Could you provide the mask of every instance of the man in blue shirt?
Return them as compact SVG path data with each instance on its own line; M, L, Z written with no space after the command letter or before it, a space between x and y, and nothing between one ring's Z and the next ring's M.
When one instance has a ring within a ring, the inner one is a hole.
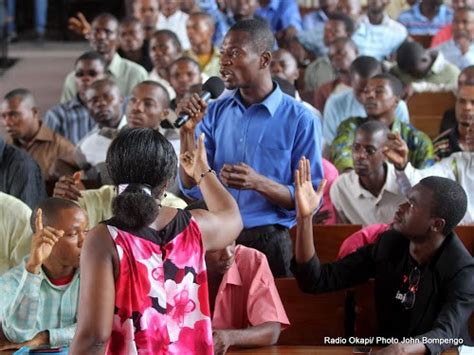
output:
M434 35L442 28L452 23L453 15L453 10L447 6L443 4L443 0L423 0L414 5L409 9L402 12L398 19L398 21L407 28L409 35Z
M296 0L259 0L260 6L256 11L255 15L256 15L265 19L269 22L272 30L278 38L282 38L289 39L295 36L297 32L302 30L302 21L297 2Z
M319 121L301 104L282 92L271 79L270 66L274 37L268 25L261 21L252 19L238 22L228 31L221 48L220 72L226 86L230 93L210 104L202 120L194 132L194 124L200 121L207 106L196 94L182 106L182 113L189 114L192 119L181 131L181 153L194 150L194 134L204 133L210 167L218 172L221 179L238 203L245 227L237 242L255 248L266 254L274 276L282 277L291 275L289 269L292 252L288 229L295 224L293 173L297 170L299 160L303 155L313 162L312 167L313 185L317 186L322 177L321 152L321 130ZM180 184L183 191L194 198L200 198L198 183L180 169Z

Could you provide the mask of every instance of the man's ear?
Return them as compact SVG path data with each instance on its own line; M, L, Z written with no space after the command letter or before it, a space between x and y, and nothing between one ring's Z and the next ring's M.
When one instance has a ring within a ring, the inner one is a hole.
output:
M39 111L37 107L33 107L32 110L33 116L35 119L39 119Z
M260 65L261 69L264 69L269 67L271 63L272 59L272 55L270 51L266 51L262 53L260 57Z
M442 232L446 225L446 223L445 219L441 218L434 218L431 227L431 229L433 232L442 233Z

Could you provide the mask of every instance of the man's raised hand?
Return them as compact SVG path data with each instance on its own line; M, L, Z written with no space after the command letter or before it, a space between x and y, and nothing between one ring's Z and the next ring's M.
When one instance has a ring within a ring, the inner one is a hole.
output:
M304 157L302 157L299 162L299 166L295 173L294 181L295 183L295 196L297 215L297 219L302 219L307 217L311 217L314 212L318 207L322 198L325 185L327 181L324 178L319 185L317 191L315 191L312 184L311 175L310 161Z
M38 208L35 218L35 232L32 238L30 255L28 259L26 267L27 271L34 274L38 274L43 263L50 255L54 246L57 242L64 234L64 230L56 230L55 228L47 226L45 228L43 225L42 210Z

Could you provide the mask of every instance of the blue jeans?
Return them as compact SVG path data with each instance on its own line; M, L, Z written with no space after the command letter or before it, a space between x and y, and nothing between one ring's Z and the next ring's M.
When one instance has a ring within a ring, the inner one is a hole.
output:
M38 34L44 34L46 29L47 13L48 0L35 0L35 29ZM7 26L7 32L10 33L16 32L15 16L16 0L7 0L7 14L10 19Z

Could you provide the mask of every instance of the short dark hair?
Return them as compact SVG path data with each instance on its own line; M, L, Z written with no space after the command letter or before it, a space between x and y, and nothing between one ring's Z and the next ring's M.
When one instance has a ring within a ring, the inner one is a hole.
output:
M396 54L396 58L397 64L400 70L407 72L411 72L416 64L425 53L426 51L420 43L413 41L407 41L403 42L397 50Z
M65 199L56 197L50 197L44 200L43 200L36 206L32 212L30 219L30 225L33 231L36 232L35 227L36 217L38 209L42 209L42 218L44 226L53 224L56 220L57 215L60 210L65 210L69 209L76 208L81 210L81 207L76 203L70 200Z
M29 99L34 101L34 99L33 95L30 90L23 88L16 88L18 89L14 89L6 93L3 97L4 100L10 100L14 98L15 97L21 97L22 99L23 100L28 98Z
M113 87L117 87L117 88L120 94L120 89L119 89L117 84L113 79L109 78L102 78L104 79L97 80L92 83L87 90L88 91L91 89L96 89L101 86L104 85L108 85Z
M357 53L358 51L358 47L350 37L340 37L342 38L337 38L333 41L330 43L328 47L330 47L337 44L348 45L352 47L356 52Z
M118 18L113 15L113 14L105 12L103 12L94 17L94 18L91 23L91 25L96 21L103 18L116 23L118 29L119 23Z
M121 26L131 24L138 24L141 26L142 26L142 22L140 20L133 16L127 16L120 21L119 25Z
M474 65L470 65L470 66L465 67L461 72L458 77L458 86L463 85L469 85L474 86ZM466 76L467 78L468 79L463 82L459 82L459 80L462 75Z
M432 199L431 212L432 216L444 219L445 221L445 226L442 232L445 235L449 234L463 218L465 216L467 208L467 197L466 193L460 184L450 179L442 177L430 176L419 181L419 184L426 187L432 191Z
M171 68L175 66L178 63L183 62L187 62L192 64L198 68L200 73L202 71L198 62L192 58L187 56L182 56L173 61L169 66L169 71L171 71Z
M165 29L161 29L163 30L158 30L153 33L152 37L156 37L160 35L164 35L169 37L172 41L174 46L180 51L178 52L182 52L182 46L180 41L178 37L175 32Z
M401 82L398 78L391 74L387 73L379 73L371 78L387 80L395 96L399 98L401 98L404 92L404 90L403 86Z
M96 51L87 51L80 55L75 61L74 65L76 66L79 61L88 60L96 60L100 62L105 69L106 65L106 64L105 60L101 54Z
M383 72L382 64L376 59L372 57L368 56L360 56L354 60L351 65L351 72L357 74L362 78L367 79L373 77L373 76Z
M235 31L245 32L249 34L250 38L256 49L261 52L267 51L272 52L275 42L275 37L269 25L266 21L259 19L247 19L236 22L229 30L228 33Z
M172 145L167 139L156 130L145 128L134 128L132 129L123 129L112 142L107 153L106 164L109 175L115 185L130 184L125 190L114 198L112 208L114 215L121 224L132 229L138 229L148 225L158 216L159 208L155 200L156 194L164 188L165 184L176 176L177 166L177 158ZM143 187L149 187L153 196L146 193Z
M199 17L205 19L207 23L211 28L215 28L216 24L214 18L208 13L204 12L200 11L202 12L194 12L189 15L189 17Z
M168 92L166 88L161 84L155 81L151 80L146 80L139 83L134 87L136 87L144 85L148 86L152 86L160 90L162 94L162 99L161 97L162 102L166 108L169 107L170 103L170 97Z
M348 34L348 37L351 37L354 32L355 28L355 25L353 20L347 15L341 12L334 12L336 13L329 14L328 17L328 21L331 20L336 21L340 21L344 23L345 29Z
M356 132L362 132L373 135L374 134L380 132L378 131L383 132L384 136L385 134L386 136L389 131L387 124L377 120L368 120L358 127L357 126Z

